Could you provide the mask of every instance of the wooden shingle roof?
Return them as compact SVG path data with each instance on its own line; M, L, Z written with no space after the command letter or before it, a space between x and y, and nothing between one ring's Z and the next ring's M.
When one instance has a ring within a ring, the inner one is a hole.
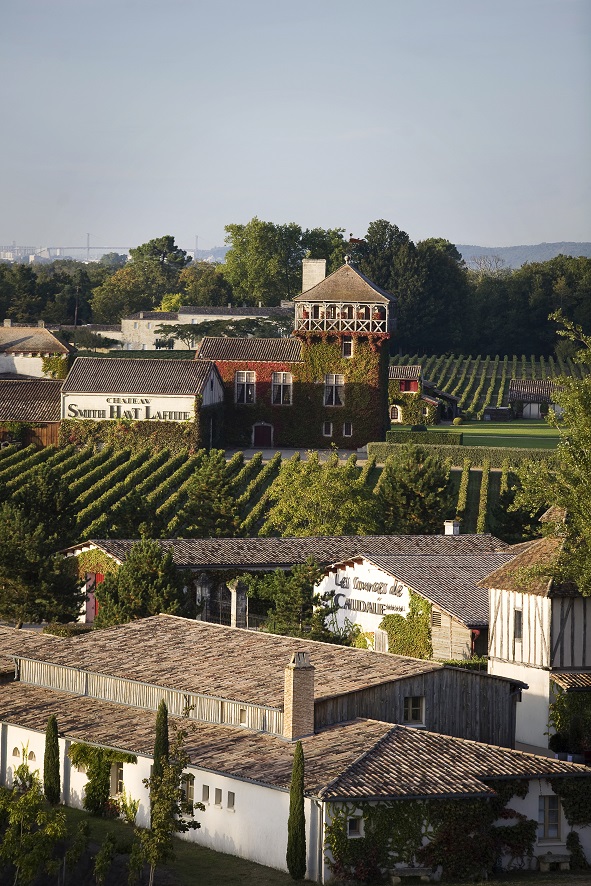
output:
M389 380L420 380L422 371L421 365L389 365Z
M14 378L16 379L0 379L0 421L45 422L56 422L60 420L61 410L61 398L62 380L44 379Z
M387 304L396 301L395 296L379 287L352 265L345 264L310 289L294 298L293 302L351 302Z
M560 553L564 541L554 536L548 536L516 547L523 549L514 559L497 569L480 581L480 586L485 588L529 593L541 596L576 596L580 593L572 583L561 584L550 577L550 570Z
M211 370L217 372L212 363L207 361L197 362L193 360L122 358L104 358L78 357L75 361L62 389L63 393L85 393L142 394L196 395L202 391Z
M302 344L298 338L274 338L204 337L196 352L196 360L255 362L261 361L282 363L301 362L302 356Z
M70 353L70 349L59 341L49 330L43 327L11 326L0 326L0 353L11 354L58 354L65 355Z
M552 381L548 379L511 379L509 385L509 402L542 403L553 403L556 392L561 390L561 387L557 385Z
M24 657L169 688L282 709L284 697L284 670L296 651L308 651L319 676L315 684L315 700L438 670L443 666L435 662L373 652L295 638L273 635L170 616L160 615L71 638L64 638L58 646L27 651Z
M585 672L575 672L567 671L563 672L557 671L550 671L550 679L566 691L583 691L587 692L591 691L591 674L589 671Z
M372 720L359 719L351 722L334 725L302 740L305 762L305 789L307 794L327 800L487 796L492 791L485 781L497 778L538 778L591 775L591 770L581 765L426 732ZM19 683L0 685L2 721L44 733L49 715L56 715L60 731L68 740L83 741L151 757L153 752L156 714L152 712ZM181 722L187 733L185 746L191 766L288 791L292 772L294 745L272 735L228 726L170 718L172 723Z
M172 551L174 563L179 567L197 570L211 568L269 568L288 567L312 557L321 564L328 564L359 555L373 556L448 555L478 555L484 553L505 553L511 548L508 544L488 534L468 534L459 536L437 535L414 536L410 535L264 538L156 539L164 551ZM63 550L66 555L73 555L91 547L97 547L118 562L124 562L136 540L130 539L92 539Z

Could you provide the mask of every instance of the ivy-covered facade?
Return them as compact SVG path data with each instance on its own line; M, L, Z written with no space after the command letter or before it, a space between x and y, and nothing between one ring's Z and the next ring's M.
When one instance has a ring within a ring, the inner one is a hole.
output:
M227 445L263 447L299 446L357 448L371 440L382 439L388 426L387 405L388 342L394 321L394 297L380 289L348 263L295 299L294 335L288 339L249 339L205 338L197 353L197 360L213 360L223 380L225 412L224 437Z

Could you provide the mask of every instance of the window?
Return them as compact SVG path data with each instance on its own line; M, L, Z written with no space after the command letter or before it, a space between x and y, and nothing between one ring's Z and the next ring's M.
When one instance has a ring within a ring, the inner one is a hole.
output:
M429 410L427 406L423 406L422 409L422 415L426 417L427 415L428 417Z
M191 806L194 802L194 776L191 774L186 774L182 776L181 783L181 789L183 802Z
M343 427L343 436L346 437L351 437L353 433L352 428L352 423L350 422L344 422Z
M215 792L215 805L217 806L221 806L222 804L222 790L216 787Z
M274 372L272 375L272 401L273 405L290 405L292 402L292 374L287 372Z
M325 377L325 387L324 406L344 406L344 375L340 374L327 374Z
M111 795L117 795L122 793L124 789L123 774L123 763L114 763L111 770Z
M353 355L353 340L351 336L344 336L342 340L342 356L345 358L351 358Z
M36 756L34 752L32 750L28 755L28 761L31 762L35 762L36 760Z
M392 421L398 421L400 416L399 415L399 407L394 405L392 405L390 411L390 416Z
M403 719L404 723L412 725L424 725L424 697L420 696L404 697L404 715Z
M19 747L14 747L12 754L12 756L16 758L20 758L20 752L18 748Z
M348 837L358 837L362 836L362 820L358 817L352 817L347 820L347 833Z
M244 708L240 708L239 715L239 721L240 725L246 725L247 721L247 710Z
M523 627L522 610L515 609L514 614L514 638L517 642L522 640Z
M556 840L560 839L560 808L558 795L539 795L538 823L537 836L539 840Z
M322 433L324 437L332 437L333 432L333 428L332 423L327 421L323 423L323 429Z
M136 320L133 325L133 326L134 329L138 329L139 324L138 323Z
M231 810L234 810L235 806L235 793L230 791L228 791L227 800L227 808Z
M147 329L150 330L152 325L151 322L148 322L147 325Z
M76 767L76 771L81 774L86 774L86 766L83 764L80 765Z
M209 786L204 784L202 787L202 802L205 804L209 804L210 792Z
M432 610L431 619L431 623L433 627L441 627L442 623L442 619L441 612L436 610Z
M247 371L239 371L235 373L235 402L239 404L247 404L255 402L255 388L256 376L255 372Z

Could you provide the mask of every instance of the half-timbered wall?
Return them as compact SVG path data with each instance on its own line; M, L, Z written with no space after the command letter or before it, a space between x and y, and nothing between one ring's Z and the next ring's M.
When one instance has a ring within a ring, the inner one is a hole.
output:
M551 607L549 598L538 595L497 589L490 591L489 658L512 662L530 667L549 668L551 659L550 647L551 641L550 629ZM516 613L521 613L521 640L516 633L516 628L519 624L519 617Z
M412 677L323 700L317 700L315 706L315 729L361 717L404 724L404 698L416 696L424 698L424 727L430 731L513 748L515 723L515 709L518 693L513 693L510 682L492 679L486 674L456 668L446 667L429 673Z
M551 667L555 669L573 669L591 668L591 642L586 635L591 628L591 598L578 597L556 597L551 599L551 612L552 616L551 631Z

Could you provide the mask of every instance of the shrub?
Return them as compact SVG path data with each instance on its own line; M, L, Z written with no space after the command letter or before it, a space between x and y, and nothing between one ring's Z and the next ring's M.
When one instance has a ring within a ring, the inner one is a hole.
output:
M459 426L463 424L463 418L459 416L457 416L457 417L453 419L453 425L455 426Z

